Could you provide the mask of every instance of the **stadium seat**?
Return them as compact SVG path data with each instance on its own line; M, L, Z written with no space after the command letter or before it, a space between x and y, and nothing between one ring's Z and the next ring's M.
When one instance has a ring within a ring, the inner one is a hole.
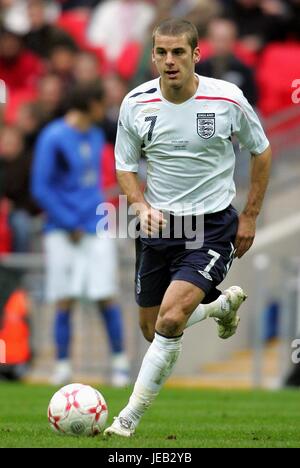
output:
M8 220L9 212L9 206L7 200L3 199L1 200L0 201L0 254L7 253L11 252L12 248L12 236L11 231Z
M61 28L71 35L79 47L85 47L87 43L86 38L86 31L89 19L89 16L81 11L67 11L59 16L56 22L57 26Z
M16 120L17 113L22 104L33 101L37 96L37 92L32 89L28 89L24 88L10 93L5 111L4 119L7 124L14 124Z
M95 54L99 62L99 71L102 75L107 73L109 69L108 63L105 51L102 47L96 47L90 44L87 38L86 33L89 18L88 14L81 11L67 11L61 15L56 22L57 26L61 28L69 34L75 41L79 48Z
M292 105L292 84L295 79L300 77L300 43L292 41L283 43L273 43L267 46L261 56L257 70L257 81L259 88L259 101L258 106L261 112L265 117L284 109Z
M116 62L116 72L123 78L127 80L131 79L136 72L139 62L140 57L142 50L142 45L138 42L131 42L126 44L122 52Z

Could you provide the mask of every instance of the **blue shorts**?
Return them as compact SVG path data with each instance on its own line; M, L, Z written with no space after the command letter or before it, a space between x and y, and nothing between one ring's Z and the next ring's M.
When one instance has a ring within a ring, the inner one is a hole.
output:
M136 260L135 293L137 304L142 307L153 307L161 304L165 293L172 280L182 280L192 283L204 291L207 299L211 297L210 301L215 299L220 294L216 294L216 286L223 281L232 263L234 256L234 246L238 225L238 215L236 209L231 205L224 210L216 213L204 215L204 238L202 247L193 249L185 247L188 239L183 236L179 239L174 237L173 231L174 219L176 223L179 218L170 216L170 238L155 238L155 239L140 237L136 238ZM194 225L195 217L190 217Z

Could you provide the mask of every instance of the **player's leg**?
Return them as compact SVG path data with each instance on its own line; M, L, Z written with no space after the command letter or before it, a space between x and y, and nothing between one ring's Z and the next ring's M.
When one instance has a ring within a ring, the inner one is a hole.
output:
M118 289L118 268L117 247L115 239L109 238L106 232L98 236L92 235L86 235L81 247L84 255L86 264L85 275L86 280L85 291L85 295L91 300L97 303L100 316L104 323L110 347L111 361L111 383L113 386L120 387L128 385L130 380L129 363L125 350L124 327L122 309L117 299Z
M72 370L71 367L70 348L72 336L71 329L71 312L73 305L72 295L70 291L70 274L72 262L74 256L73 247L69 241L66 233L59 231L53 231L46 234L44 241L46 265L46 297L49 302L55 304L55 311L53 329L53 335L56 357L56 361L53 373L51 377L51 382L56 385L62 385L70 382Z
M224 339L229 337L234 334L239 322L239 317L235 317L231 316L236 313L239 307L246 297L242 289L236 286L232 286L223 293L216 294L209 296L212 298L216 296L218 298L205 304L203 302L197 306L187 321L185 328L188 328L210 317L213 318L219 319L218 328L219 336ZM152 342L155 334L155 326L160 306L156 306L152 307L139 307L140 327L144 336L147 341Z
M175 257L171 266L172 278L189 281L196 285L207 293L204 302L213 301L208 304L200 304L189 319L186 326L190 326L208 317L213 317L218 323L218 335L222 338L227 338L233 335L237 328L239 321L237 314L238 309L246 297L244 292L239 286L234 286L226 290L220 296L216 286L222 282L230 269L234 256L234 242L237 230L238 222L238 216L236 211L231 205L227 209L209 215L205 215L204 228L204 241L202 247L193 249L186 249L180 253L179 259Z
M208 318L215 318L218 322L218 329L219 337L224 339L228 338L234 334L239 322L239 317L235 314L246 297L242 289L237 286L232 286L222 293L216 294L218 298L211 302L204 304L203 302L197 306L187 321L185 328L190 327ZM140 326L144 336L147 341L152 342L155 334L155 326L160 306L156 306L152 307L139 307ZM215 296L211 295L212 299Z
M111 384L116 387L123 387L129 384L130 378L129 362L125 351L124 328L122 313L121 307L117 301L113 299L104 300L98 301L100 315L104 322L110 346L111 356L111 368L112 372L111 379Z
M139 307L139 325L146 340L152 343L154 336L155 326L161 304L166 291L169 286L171 278L169 273L169 269L161 250L157 250L142 242L140 238L136 238L136 261L135 284L135 295L136 301Z
M238 309L247 297L243 290L238 286L232 286L221 293L217 299L207 304L199 304L198 306L192 314L187 322L186 327L187 328L209 317L214 318L218 324L218 333L219 337L224 339L228 338L234 334L240 320L237 314Z
M51 378L51 383L55 385L63 385L69 383L71 379L72 373L70 350L72 335L71 314L74 302L72 299L68 299L57 301L55 309L54 330L54 339L56 358L56 362L53 374Z
M139 307L139 321L140 327L144 336L147 341L152 342L154 338L155 330L155 326L157 319L160 307L159 304L158 306L148 307Z
M169 285L162 302L156 324L156 330L154 339L145 355L140 371L135 384L134 389L127 406L123 409L115 420L111 427L106 429L105 434L116 434L127 437L132 435L146 410L151 404L158 394L162 386L171 373L180 354L182 343L183 330L190 315L204 297L204 292L200 289L192 284L184 281L174 281Z

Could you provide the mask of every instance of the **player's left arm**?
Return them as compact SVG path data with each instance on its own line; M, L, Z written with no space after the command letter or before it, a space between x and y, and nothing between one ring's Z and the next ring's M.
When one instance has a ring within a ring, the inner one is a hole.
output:
M256 229L256 220L261 210L265 193L267 188L270 172L272 153L269 145L261 154L251 154L251 170L250 187L246 205L239 217L239 224L235 244L236 251L235 256L241 258L250 248L254 241Z

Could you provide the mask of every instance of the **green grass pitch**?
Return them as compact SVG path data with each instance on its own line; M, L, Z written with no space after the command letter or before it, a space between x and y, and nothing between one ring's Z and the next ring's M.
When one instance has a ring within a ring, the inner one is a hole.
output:
M60 436L52 432L48 425L46 412L49 400L56 389L48 386L9 384L0 382L0 447L76 447L141 448L145 447L158 448L227 447L300 447L300 392L296 390L274 391L232 391L173 389L164 389L142 421L135 436L130 439L113 438L107 439L100 435L93 438L87 438ZM105 396L109 410L108 424L127 401L131 389L114 389L107 387L98 388Z

